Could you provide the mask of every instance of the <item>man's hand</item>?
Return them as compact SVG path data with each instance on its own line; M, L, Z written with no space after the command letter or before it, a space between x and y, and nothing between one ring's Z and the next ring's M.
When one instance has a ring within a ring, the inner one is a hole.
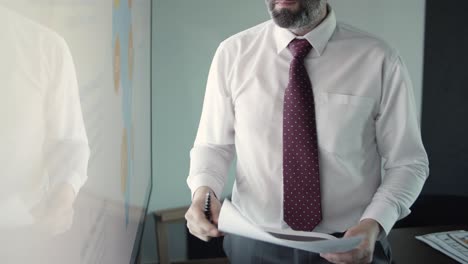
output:
M358 225L348 229L344 236L345 237L364 236L362 243L357 248L347 252L341 253L335 253L319 254L324 258L333 263L351 263L349 264L371 263L373 258L374 249L377 238L380 232L380 225L375 220L371 219L363 219Z
M185 215L187 222L187 226L191 234L197 237L206 242L209 241L210 237L218 237L223 235L217 228L218 221L221 208L221 204L215 196L213 191L207 187L201 187L196 190L190 207ZM204 213L205 197L207 192L211 192L211 215L213 223L207 220Z

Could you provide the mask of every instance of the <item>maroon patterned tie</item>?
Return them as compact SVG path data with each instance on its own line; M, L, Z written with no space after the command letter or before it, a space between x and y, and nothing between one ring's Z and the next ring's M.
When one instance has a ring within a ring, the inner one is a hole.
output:
M312 48L309 42L305 39L295 39L290 43L288 47L294 57L290 65L289 82L284 96L283 139L283 202L284 220L293 230L311 231L319 224L322 218L321 213L321 204L319 170L317 135L316 129L314 99L311 83L306 69L304 65L304 59Z

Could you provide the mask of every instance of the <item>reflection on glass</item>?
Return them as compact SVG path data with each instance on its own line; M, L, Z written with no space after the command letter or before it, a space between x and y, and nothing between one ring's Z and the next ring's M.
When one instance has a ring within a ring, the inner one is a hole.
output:
M135 260L150 192L151 180L150 123L150 1L14 0L0 0L0 109L0 263L36 263L59 264L128 263Z
M77 82L73 60L66 43L58 34L6 8L0 7L0 31L2 38L0 45L0 78L1 82L0 113L1 126L0 133L0 180L0 230L1 244L0 253L1 260L7 256L16 257L26 254L31 259L42 251L41 246L42 242L67 231L71 226L73 219L73 205L76 195L87 179L87 167L90 153L81 111ZM33 250L26 253L25 249Z

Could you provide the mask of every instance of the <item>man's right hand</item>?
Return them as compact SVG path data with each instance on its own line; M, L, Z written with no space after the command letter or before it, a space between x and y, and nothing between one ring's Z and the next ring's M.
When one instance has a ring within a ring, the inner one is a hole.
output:
M192 203L190 207L185 215L187 222L187 226L191 234L206 242L209 241L210 237L218 237L223 235L217 228L220 210L221 210L221 204L214 194L214 193L210 188L206 187L199 187L195 192L193 198ZM205 198L207 192L211 192L211 215L213 223L206 219L204 212Z

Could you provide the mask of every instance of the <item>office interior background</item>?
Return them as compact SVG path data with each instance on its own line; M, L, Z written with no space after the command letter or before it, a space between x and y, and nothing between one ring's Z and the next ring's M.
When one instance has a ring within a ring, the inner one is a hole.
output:
M129 263L137 260L141 263L159 263L159 256L154 212L190 205L190 192L185 182L188 175L190 159L189 152L194 142L202 107L207 74L215 51L221 41L234 34L269 19L264 0L106 0L98 1L76 0L1 0L0 5L31 20L28 24L39 24L35 28L46 28L65 41L74 63L84 124L87 133L90 149L87 179L76 198L73 220L65 232L53 238L49 248L41 247L38 256L51 248L63 250L61 254L56 254L46 263L58 263L66 257L70 263ZM467 107L465 103L468 93L464 63L467 58L468 35L463 27L468 4L458 1L406 0L329 0L339 20L380 37L398 50L405 61L412 79L424 143L429 156L431 173L420 197L468 197L468 137ZM175 260L187 259L187 234L184 221L168 225L168 255ZM234 172L232 168L222 196L229 196L234 180ZM21 241L16 241L13 252L24 245ZM0 71L11 66L1 62ZM19 217L27 218L23 212L17 212ZM426 218L435 218L426 211ZM443 206L451 200L441 200ZM462 208L467 208L467 204L458 204ZM26 230L23 238L29 237Z

